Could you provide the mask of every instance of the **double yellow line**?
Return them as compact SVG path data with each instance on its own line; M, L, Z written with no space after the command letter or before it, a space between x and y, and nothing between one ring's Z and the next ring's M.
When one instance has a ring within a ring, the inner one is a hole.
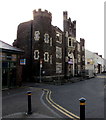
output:
M47 92L46 95L46 99L50 105L51 105L56 109L65 115L74 120L76 120L80 119L78 116L70 112L61 106L54 102L51 98L51 94L52 92L50 90L46 89L43 90Z

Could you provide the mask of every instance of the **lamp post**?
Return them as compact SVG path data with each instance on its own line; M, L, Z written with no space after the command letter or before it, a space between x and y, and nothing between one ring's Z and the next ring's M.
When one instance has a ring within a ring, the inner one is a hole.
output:
M41 74L42 64L42 60L40 60L40 84L41 82Z
M32 51L32 47L33 35L33 21L31 21L30 36L30 79L32 79L32 67L33 61L32 54L33 56Z

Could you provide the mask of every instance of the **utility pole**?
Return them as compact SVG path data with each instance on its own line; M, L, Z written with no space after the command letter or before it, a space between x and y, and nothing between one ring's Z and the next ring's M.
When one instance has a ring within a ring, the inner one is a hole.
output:
M32 44L33 36L32 38L33 34L33 21L31 21L30 36L30 71L31 69L30 74L30 79L32 79L32 66L33 60L32 57L33 59L32 54L33 56L32 51Z

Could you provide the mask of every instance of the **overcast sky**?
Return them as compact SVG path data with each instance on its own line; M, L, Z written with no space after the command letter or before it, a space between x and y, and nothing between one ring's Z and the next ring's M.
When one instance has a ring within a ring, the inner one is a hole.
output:
M35 8L36 10L40 8L43 10L45 10L45 9L51 12L52 14L52 23L54 26L58 26L59 28L63 30L63 11L68 11L68 17L71 17L72 20L76 20L77 28L77 40L79 41L80 38L84 38L85 40L86 49L87 49L93 52L97 52L100 54L104 55L104 1L106 0L0 0L0 40L1 40L10 44L12 44L14 40L17 36L17 28L19 24L20 23L28 21L34 18L32 12Z

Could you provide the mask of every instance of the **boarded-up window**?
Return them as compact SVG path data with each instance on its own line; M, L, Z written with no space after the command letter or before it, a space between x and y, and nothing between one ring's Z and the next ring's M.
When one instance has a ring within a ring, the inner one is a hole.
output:
M56 58L57 58L61 59L62 57L62 48L58 47L56 47Z
M62 34L60 32L56 31L56 42L61 43L62 43Z
M52 55L50 55L50 64L52 64Z
M44 39L45 43L49 43L49 36L46 32L44 35Z
M80 44L78 42L77 47L78 52L80 52Z
M40 38L40 32L39 31L35 31L34 36L35 41L38 41Z
M52 38L50 38L50 46L52 46Z
M56 73L62 73L62 63L56 63Z
M17 59L16 55L14 53L12 56L12 61L16 61Z

